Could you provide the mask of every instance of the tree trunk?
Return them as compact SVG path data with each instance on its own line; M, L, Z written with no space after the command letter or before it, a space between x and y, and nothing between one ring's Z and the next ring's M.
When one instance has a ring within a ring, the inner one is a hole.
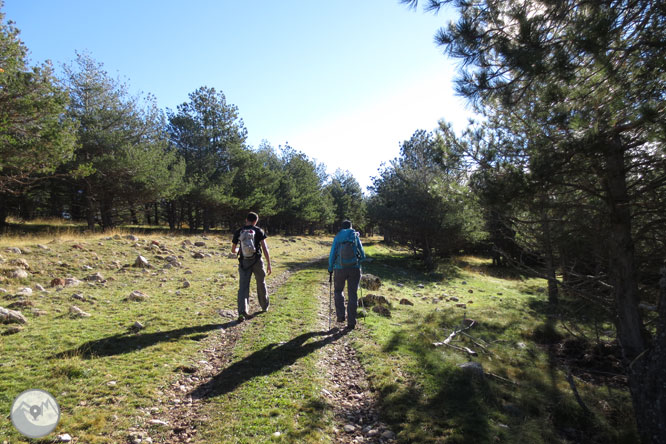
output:
M8 216L8 209L5 203L6 196L0 196L0 232L4 231L6 227L6 220Z
M160 224L159 219L159 206L158 202L155 202L154 205L154 223L155 225L159 225Z
M136 211L133 204L134 203L128 202L131 220L131 223L134 225L139 225L139 223Z
M91 231L95 229L95 221L96 209L95 200L92 194L92 189L90 185L86 182L85 189L86 218L88 227Z
M169 202L166 202L166 208L167 220L169 225L169 229L172 231L175 230L176 226L176 219L175 202L171 201L167 201Z
M101 212L102 226L103 230L108 230L114 226L113 217L112 211L113 211L113 197L105 197L101 202L100 208Z
M210 230L210 213L211 213L209 208L204 208L202 211L203 231L205 232L209 232Z
M547 207L546 198L542 197L541 220L541 226L543 233L543 239L545 258L545 264L548 287L548 302L553 306L558 304L558 291L554 258L549 217Z
M622 350L639 433L643 443L666 443L666 365L666 308L663 302L664 294L662 290L656 339L649 349L638 304L638 289L633 239L631 232L631 211L626 180L626 170L624 162L624 151L619 141L614 141L605 154L606 168L606 186L610 220L609 252L610 262L610 273L613 278L613 289L617 314L616 322L619 340Z
M144 207L144 217L147 225L152 225L151 222L151 217L150 204L145 204Z

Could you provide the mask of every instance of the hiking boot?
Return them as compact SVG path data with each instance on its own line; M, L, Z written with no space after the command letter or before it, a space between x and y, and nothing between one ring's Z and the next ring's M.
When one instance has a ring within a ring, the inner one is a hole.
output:
M346 326L346 330L354 330L356 325L355 323L353 324L349 324Z
M237 317L237 322L242 322L247 319L247 314L239 314L238 319Z

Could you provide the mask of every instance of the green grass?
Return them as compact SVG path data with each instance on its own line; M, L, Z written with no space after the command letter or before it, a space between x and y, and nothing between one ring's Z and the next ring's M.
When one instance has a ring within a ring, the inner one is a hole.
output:
M106 235L14 238L0 238L0 273L12 269L8 262L21 256L31 265L31 277L23 280L3 279L0 286L9 292L0 296L0 305L5 306L15 301L14 295L22 286L40 284L47 288L46 292L35 291L28 299L34 303L33 308L46 311L46 315L34 316L29 309L21 309L29 322L20 333L0 337L0 411L9 412L14 397L27 388L41 388L53 394L61 405L62 417L56 433L68 433L83 442L94 443L118 442L126 439L128 428L143 422L141 409L155 405L161 388L177 377L173 369L193 361L203 341L229 320L217 315L217 309L236 310L237 262L226 257L230 246L230 235L206 237L206 247L180 247L184 240L203 240L202 236L141 236L139 243L128 239L123 234L115 237ZM326 254L320 239L302 237L297 242L277 237L269 240L276 276L293 265L286 253L303 261ZM76 277L80 280L98 271L109 281L104 284L82 282L78 287L66 287L59 291L48 286L53 278ZM153 239L167 246L172 253L181 256L182 268L163 269L164 261L148 248ZM13 442L24 442L4 414L0 420L0 436L9 438ZM146 272L133 268L119 268L112 262L119 261L121 265L132 264L139 253L157 267ZM129 302L123 301L135 289L150 295L147 302ZM92 314L90 318L74 319L67 312L73 304ZM127 330L137 320L147 327L136 334ZM206 259L193 259L190 253L195 250L210 254ZM22 255L6 252L13 245L29 251ZM70 298L76 292L93 302L83 302ZM185 278L192 284L189 288L182 288ZM36 244L45 244L50 250L40 249Z
M555 348L535 339L552 338L565 339L571 336L554 319L546 303L545 282L512 273L499 274L485 260L468 257L442 265L436 272L426 272L404 252L378 245L368 248L367 253L376 259L363 270L378 276L383 280L383 288L374 292L388 297L392 304L392 318L382 318L373 313L365 321L368 328L366 339L355 343L380 396L383 413L396 432L401 442L483 443L487 442L530 443L560 443L571 442L628 443L637 441L627 388L575 380L578 390L593 414L588 417L576 402ZM476 325L467 332L479 343L486 346L487 352L468 338L458 335L451 344L468 347L478 352L478 358L447 347L436 347L432 344L443 340L466 319L475 319ZM457 365L469 361L480 362L485 371L514 382L515 385L494 377L479 378L465 374ZM593 338L594 326L590 322L579 324L580 331ZM414 306L398 305L402 297L412 301ZM572 302L563 297L562 310L567 310ZM465 303L465 308L455 305Z
M255 318L236 347L232 364L218 375L210 385L213 391L207 398L206 414L210 419L200 439L204 442L255 443L269 442L310 443L328 442L327 438L330 427L330 413L328 407L321 399L320 392L323 381L316 367L320 350L339 336L326 334L318 324L317 317L319 284L322 279L323 262L317 267L298 272L274 296L277 300L277 306L266 315Z
M457 258L428 273L406 251L367 241L366 253L374 259L363 270L381 277L384 285L375 293L390 299L392 318L383 318L370 311L352 334L353 343L377 393L383 418L403 443L564 443L568 442L629 443L637 440L627 388L609 377L594 376L595 352L612 368L612 325L594 307L563 295L558 311L548 307L544 281L490 266L487 260L471 257ZM29 322L20 333L0 336L0 411L8 412L13 398L27 388L42 388L54 394L63 411L57 433L67 433L85 443L125 443L130 427L147 428L145 409L165 403L163 390L183 375L175 369L201 360L201 349L213 343L226 318L219 317L217 309L236 310L237 261L227 258L230 235L208 234L205 247L181 247L183 240L203 240L202 236L167 235L158 231L140 235L139 243L126 238L127 231L108 234L86 236L73 232L0 238L0 275L13 268L9 261L21 257L31 265L31 276L23 280L1 278L0 306L9 305L20 287L42 284L48 292L36 292L28 298L35 306L22 310ZM194 390L204 401L195 442L253 443L257 442L330 443L333 427L331 407L320 393L324 383L319 361L327 345L338 337L323 333L318 314L319 297L327 298L325 263L304 264L328 254L331 238L305 236L296 238L269 237L275 275L293 269L290 279L272 296L272 310L250 319L232 353L232 360L210 383ZM461 325L462 319L475 319L476 325L467 332L488 350L460 335L451 343L478 351L477 358L449 348L433 346ZM99 271L109 281L56 290L47 286L53 278L85 277ZM183 268L163 269L164 262L148 246L155 239L181 257ZM564 360L572 364L578 389L593 415L584 415L565 379ZM512 384L490 376L475 378L464 373L457 365L470 361L480 362L486 372L516 383ZM11 442L28 442L14 430L6 415L0 415L0 437ZM139 253L158 266L146 272L120 266L133 263ZM145 303L122 301L134 289L151 296ZM73 304L92 314L91 318L73 319L67 310ZM166 439L169 434L156 428L149 430L155 442ZM13 245L30 250L24 256L4 251ZM137 320L147 327L133 334L128 329ZM201 260L190 257L195 249L212 255ZM72 301L72 293L79 293L93 302ZM48 312L40 317L32 313L31 308ZM399 305L403 298L415 305ZM183 289L185 278L192 286Z

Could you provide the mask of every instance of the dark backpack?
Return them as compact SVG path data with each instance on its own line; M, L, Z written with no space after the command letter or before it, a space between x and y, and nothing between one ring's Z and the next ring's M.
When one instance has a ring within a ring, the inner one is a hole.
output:
M355 233L353 237L341 242L338 247L338 263L341 268L350 268L358 266L359 255L357 249L356 236L359 234Z

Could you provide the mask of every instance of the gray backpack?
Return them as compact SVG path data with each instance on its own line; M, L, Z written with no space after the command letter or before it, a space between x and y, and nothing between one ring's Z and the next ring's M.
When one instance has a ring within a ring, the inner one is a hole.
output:
M257 252L255 244L255 231L252 229L242 229L240 233L239 242L240 240L240 247L241 253L243 258L250 258L254 256Z

